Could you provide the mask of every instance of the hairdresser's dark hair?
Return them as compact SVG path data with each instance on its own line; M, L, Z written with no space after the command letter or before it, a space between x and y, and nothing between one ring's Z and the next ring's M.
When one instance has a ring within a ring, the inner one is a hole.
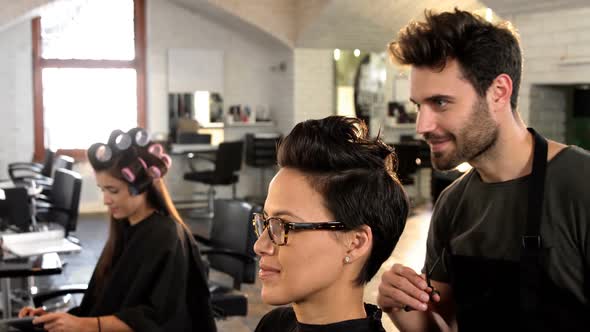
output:
M511 99L511 107L514 112L517 108L517 102L522 70L522 57L518 34L508 22L495 25L474 14L457 9L455 11L436 14L431 11L425 11L425 22L412 22L400 31L396 40L389 44L389 52L393 59L399 63L419 67L423 66L442 70L449 59L457 59L463 75L472 85L479 96L483 97L495 78L499 75L505 73L512 79L513 87Z
M310 120L299 123L279 144L277 157L279 166L295 169L305 174L310 185L322 195L326 208L334 215L335 219L342 222L351 230L367 225L371 228L373 237L372 250L356 281L360 285L367 283L376 273L382 264L391 254L404 228L408 213L408 198L394 171L397 163L394 151L379 138L370 139L365 123L359 119L336 116L331 116L320 120Z

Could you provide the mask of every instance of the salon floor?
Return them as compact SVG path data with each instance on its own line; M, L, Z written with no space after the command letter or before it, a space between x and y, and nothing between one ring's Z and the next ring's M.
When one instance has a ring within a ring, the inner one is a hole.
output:
M107 220L106 215L98 214L82 215L79 220L77 235L83 244L83 251L77 254L63 255L63 259L67 264L62 275L47 277L38 277L35 281L38 286L45 287L56 285L79 283L87 283L91 275L108 233ZM401 263L409 266L417 270L421 268L425 253L425 241L429 223L431 210L429 206L417 207L409 219L403 234L391 257L384 263L380 271L366 287L365 292L365 302L375 303L381 274L395 263ZM273 307L263 304L259 295L260 283L252 285L245 284L241 290L248 294L249 310L249 316L232 318L218 322L218 328L220 332L248 332L253 331L261 317ZM206 234L209 226L207 220L193 220L188 222L195 233ZM229 282L229 278L220 273L211 272L211 278L223 282ZM387 331L397 331L388 317L384 316L383 323Z

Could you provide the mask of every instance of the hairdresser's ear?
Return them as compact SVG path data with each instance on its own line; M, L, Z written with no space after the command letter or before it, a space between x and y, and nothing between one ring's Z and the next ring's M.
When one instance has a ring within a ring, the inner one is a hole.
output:
M510 104L513 91L513 84L512 80L509 75L505 74L500 74L493 80L487 92L487 101L491 111L495 113L499 111L511 110Z

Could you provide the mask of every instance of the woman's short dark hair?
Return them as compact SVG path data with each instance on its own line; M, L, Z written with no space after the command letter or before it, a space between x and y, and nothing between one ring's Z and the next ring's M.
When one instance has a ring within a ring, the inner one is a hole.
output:
M332 116L319 120L307 120L296 125L288 136L279 143L277 155L279 166L296 169L305 174L310 185L323 196L326 208L334 215L335 219L344 223L348 229L356 229L366 224L372 229L373 243L370 255L356 281L360 285L367 283L376 273L382 264L391 254L404 228L408 213L408 202L406 194L395 172L397 161L392 148L382 142L380 138L369 139L366 125L360 119L337 116Z
M436 15L431 11L425 11L426 22L412 22L400 31L396 41L389 43L389 52L393 59L401 64L434 68L442 70L449 59L456 59L460 65L463 75L472 85L480 96L484 96L495 78L505 72L513 81L513 92L511 98L511 109L516 112L518 95L522 70L522 57L518 35L509 22L495 25L472 13L455 9L455 12L444 12Z

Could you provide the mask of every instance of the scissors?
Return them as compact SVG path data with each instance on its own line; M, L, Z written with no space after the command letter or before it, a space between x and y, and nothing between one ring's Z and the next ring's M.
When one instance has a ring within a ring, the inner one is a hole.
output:
M433 300L433 296L436 295L440 295L439 291L438 291L432 286L431 281L431 277L432 273L438 264L441 259L443 255L441 254L435 261L430 269L426 271L426 278L427 286L432 289L432 291L429 295L431 301ZM404 311L408 312L414 310L416 310L408 305L404 305Z

